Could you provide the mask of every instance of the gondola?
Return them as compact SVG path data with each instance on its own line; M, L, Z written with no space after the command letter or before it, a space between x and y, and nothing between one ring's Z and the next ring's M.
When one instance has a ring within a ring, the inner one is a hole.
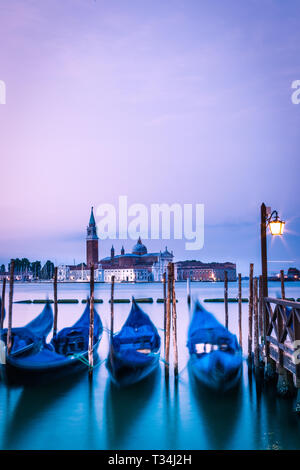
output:
M131 310L127 319L120 332L112 337L110 348L110 352L107 361L107 367L110 373L112 381L119 386L129 386L142 380L154 371L158 365L160 354L160 337L156 328L149 318L137 304L133 297Z
M218 391L226 392L239 384L242 370L242 351L238 343L236 336L231 333L220 323L215 318L212 314L205 310L199 302L196 302L193 317L189 328L187 345L190 353L190 367L195 377L203 384L209 388Z
M6 378L9 383L20 384L43 384L55 381L83 370L87 370L88 364L89 319L90 309L89 303L87 303L84 312L78 321L71 327L64 328L56 334L49 344L45 342L41 348L33 353L16 357L9 356L6 366ZM93 346L94 364L96 363L97 355L97 349L103 333L103 326L100 317L94 309L94 331Z
M8 357L15 358L23 356L31 352L39 350L45 339L52 329L53 323L53 312L49 301L47 302L41 313L33 320L23 327L13 327L11 335L12 345L9 357L6 352L6 361L7 363ZM8 331L7 328L0 330L0 339L6 346L7 342L7 337Z

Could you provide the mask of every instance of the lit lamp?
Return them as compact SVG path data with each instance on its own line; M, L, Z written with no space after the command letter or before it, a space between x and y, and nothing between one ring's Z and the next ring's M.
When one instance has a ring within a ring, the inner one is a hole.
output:
M278 212L274 210L271 214L271 208L267 208L264 202L261 206L261 225L260 223L261 231L261 253L262 275L262 292L264 298L268 297L268 285L267 278L268 280L267 265L267 225L269 227L271 234L275 236L282 235L284 230L285 222L279 219Z
M285 222L279 219L278 213L277 211L273 211L271 215L267 221L271 234L275 236L278 235L282 235L284 230Z

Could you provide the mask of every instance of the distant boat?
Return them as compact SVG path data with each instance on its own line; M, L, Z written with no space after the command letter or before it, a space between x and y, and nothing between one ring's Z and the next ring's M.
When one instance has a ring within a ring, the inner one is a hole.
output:
M9 362L10 358L16 358L34 351L39 350L45 339L52 329L53 323L53 312L49 301L47 302L42 311L36 318L23 327L16 327L12 328L12 333L11 337L12 341L12 347L9 355L6 354L6 363ZM7 346L7 337L8 331L6 327L0 331L0 338Z
M20 384L43 383L58 380L77 372L87 369L88 365L89 316L90 312L89 302L80 318L72 327L63 328L49 343L45 343L39 350L34 353L15 357L11 355L8 359L6 367L6 377L8 382ZM93 350L94 358L97 359L97 349L103 333L103 327L100 317L96 311L94 311L94 333Z
M229 332L222 324L217 321L213 315L205 310L198 301L195 306L192 320L189 328L187 345L190 353L190 363L191 369L198 380L209 388L221 391L226 391L238 385L241 376L242 366L242 351L238 343L236 336Z
M137 304L133 298L130 313L120 332L113 336L110 347L110 353L107 360L107 366L113 382L120 386L127 386L140 381L146 377L155 370L159 363L160 351L160 337L156 328L150 319Z

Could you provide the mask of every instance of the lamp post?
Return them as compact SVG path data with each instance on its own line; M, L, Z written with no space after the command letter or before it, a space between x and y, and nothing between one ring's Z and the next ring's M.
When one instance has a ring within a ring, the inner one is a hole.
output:
M267 258L267 227L268 225L272 235L282 235L284 228L285 222L280 220L277 211L272 212L269 208L267 209L264 203L261 206L261 252L262 274L262 292L261 296L262 302L263 328L263 334L265 350L265 378L268 380L274 380L276 369L276 364L270 357L270 351L269 344L266 340L269 324L268 316L267 316L264 302L264 298L268 297L268 281Z
M262 289L263 297L268 297L268 281L267 258L267 226L269 226L270 232L274 236L282 235L284 230L285 222L280 219L276 210L271 213L267 209L264 203L262 203L261 208L261 253L262 275Z

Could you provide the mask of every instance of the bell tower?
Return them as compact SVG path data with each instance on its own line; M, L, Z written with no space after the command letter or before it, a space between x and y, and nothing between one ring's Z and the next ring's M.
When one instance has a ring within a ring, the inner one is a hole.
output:
M93 263L96 269L98 266L98 242L97 229L93 211L93 206L91 209L91 213L90 217L89 224L87 227L86 250L86 255L87 265L88 269Z

